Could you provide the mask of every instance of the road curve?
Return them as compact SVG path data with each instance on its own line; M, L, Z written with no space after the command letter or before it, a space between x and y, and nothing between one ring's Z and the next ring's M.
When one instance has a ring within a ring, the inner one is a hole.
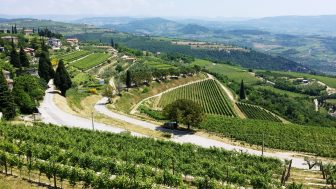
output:
M55 91L52 81L48 84L50 88L46 91L45 96L43 101L38 109L41 114L43 122L48 123L70 127L75 127L87 129L92 129L92 120L73 115L63 111L54 103L53 98ZM222 148L228 150L232 150L244 152L254 155L261 155L261 151L251 149L243 147L236 146L215 140L193 134L184 132L179 132L175 131L173 136L171 140L178 143L189 143L197 145L205 148L214 147ZM133 118L128 116L113 112L107 109L106 106L107 98L102 98L94 107L96 111L114 119L117 119L135 125L153 130L168 131L163 128L151 123ZM307 169L308 167L304 159L300 157L293 157L293 153L275 152L276 153L265 152L263 156L277 158L284 161L284 160L293 159L293 167L303 169ZM111 125L107 125L102 123L94 122L94 128L95 130L111 132L116 133L120 133L126 130L118 128ZM146 136L138 133L132 132L130 133L134 136L139 136L144 137Z
M260 151L251 149L230 144L211 139L193 134L184 132L174 132L174 137L170 140L179 143L189 143L193 144L207 148L212 147L222 148L228 150L233 150L241 152L245 152L252 155L260 155L263 153ZM133 118L128 116L113 112L106 108L107 98L102 98L94 107L96 111L107 116L111 118L116 119L135 125L149 129L153 130L168 131L163 128L151 123ZM264 156L267 157L277 158L281 160L288 160L292 159L293 161L292 167L303 169L308 169L307 164L303 157L292 157L295 155L290 152L287 153L283 152L264 152Z
M48 85L49 85L49 89L45 92L44 100L43 101L38 109L41 114L42 120L44 123L48 123L70 127L75 127L87 129L93 129L92 124L92 120L73 115L63 111L58 107L56 105L53 100L53 97L55 93L53 82L52 80L51 80ZM117 133L124 132L125 130L113 126L100 123L96 122L94 122L94 129L97 130L110 132ZM138 134L140 133L131 132L132 135L137 136L145 136L140 134Z

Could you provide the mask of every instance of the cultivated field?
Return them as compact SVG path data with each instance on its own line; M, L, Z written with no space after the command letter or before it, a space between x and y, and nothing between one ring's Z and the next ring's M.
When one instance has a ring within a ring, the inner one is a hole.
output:
M212 80L204 80L206 81L199 82L179 88L169 92L163 94L161 98L159 103L159 107L164 107L169 104L179 99L188 99L192 100L197 103L204 108L204 111L208 114L213 114L229 116L237 116L233 109L231 104L227 98L222 88L218 85L216 81Z
M210 71L208 72L219 74L225 76L227 76L229 80L231 80L237 83L240 83L243 79L245 84L255 84L260 80L253 75L253 74L246 71L239 67L225 64L215 64L209 61L196 59L192 64L193 65L198 65L205 68Z
M77 60L85 56L90 54L90 52L88 51L77 51L67 54L64 55L60 57L61 60L62 58L64 62L67 63Z
M261 108L253 105L242 103L236 103L239 108L247 117L247 118L254 119L265 120L270 121L281 122L281 120L277 117L272 114Z
M85 58L75 62L72 64L73 66L83 70L86 70L96 66L103 63L107 61L111 55L106 53L94 53L96 54L92 54L86 57Z
M60 181L69 181L72 186L83 184L87 188L152 188L158 186L173 188L188 188L207 183L210 177L212 183L220 184L223 180L239 186L251 186L255 188L262 178L266 186L277 183L281 174L282 164L279 160L255 156L217 149L207 149L188 144L178 144L156 140L144 137L133 137L127 134L116 134L100 132L41 124L30 126L18 125L14 126L1 123L0 128L2 135L7 137L2 140L0 147L0 154L3 160L1 166L6 162L8 173L11 168L29 170L33 172L39 172L42 176L46 175L60 186ZM184 182L187 176L183 176L188 174L188 180L192 179L193 182Z

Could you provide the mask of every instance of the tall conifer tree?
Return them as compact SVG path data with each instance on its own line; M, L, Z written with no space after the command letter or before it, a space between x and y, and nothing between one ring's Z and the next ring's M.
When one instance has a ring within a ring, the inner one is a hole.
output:
M7 120L14 118L16 114L16 107L14 101L14 99L11 93L8 88L7 82L3 74L2 70L0 70L0 110L3 114L3 118Z
M63 60L60 60L58 64L58 66L56 70L54 81L55 86L60 90L62 95L65 96L66 92L71 86L72 84L71 79L64 65L64 64Z

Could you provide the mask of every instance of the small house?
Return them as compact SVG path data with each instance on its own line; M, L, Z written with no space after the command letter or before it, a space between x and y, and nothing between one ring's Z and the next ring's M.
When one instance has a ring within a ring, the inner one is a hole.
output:
M60 49L62 45L61 40L56 38L49 38L48 41L48 45L52 47L54 49Z
M18 42L18 37L12 36L4 36L0 38L3 40L11 43L13 41L16 45Z
M131 63L135 62L136 59L132 57L130 57L126 55L125 55L121 57L121 59L127 62Z
M24 35L31 35L35 32L34 31L30 29L26 29L24 30L23 31Z
M5 50L5 48L4 47L0 47L0 52L4 52Z
M33 58L35 55L35 49L31 48L25 48L24 51L28 54L30 54Z
M7 82L7 83L9 90L12 90L13 88L13 83L14 83L12 79L10 77L10 72L9 72L5 70L2 71L2 72Z
M72 46L78 46L79 41L78 40L77 38L69 38L65 40Z

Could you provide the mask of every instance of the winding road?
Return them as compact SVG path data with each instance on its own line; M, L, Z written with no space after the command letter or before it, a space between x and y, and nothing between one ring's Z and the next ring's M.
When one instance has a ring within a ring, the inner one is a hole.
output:
M46 91L44 99L39 108L42 117L42 121L46 123L50 123L70 127L77 127L87 129L92 129L92 120L73 115L63 111L58 107L56 105L53 100L53 97L55 93L54 87L52 81L49 84L50 88ZM187 132L178 131L174 131L174 136L169 140L179 143L189 143L197 145L205 148L214 147L222 148L228 150L234 150L239 152L243 152L254 155L261 155L263 152L256 150L234 145L211 139L191 133ZM124 122L132 124L149 129L153 130L162 131L169 131L157 125L148 122L136 119L128 116L113 112L106 108L107 98L102 98L94 107L97 112L98 112L114 119L120 120ZM281 160L287 160L292 159L293 161L292 167L303 169L308 169L306 162L303 157L294 157L295 154L290 152L264 152L264 156L268 157L277 158ZM125 131L112 125L107 125L102 123L94 122L94 130L113 132L114 133L119 133ZM146 137L146 136L135 132L131 132L132 136L137 136Z
M54 102L53 98L55 93L58 93L54 89L53 81L51 80L48 85L49 85L49 89L45 92L44 100L43 101L38 109L41 114L41 118L44 123L48 123L65 126L70 127L76 127L86 129L91 129L110 132L117 133L125 132L126 130L115 127L112 125L107 125L102 123L94 122L94 124L92 124L92 120L80 117L63 111L58 107L56 105ZM145 136L143 135L138 133L132 132L130 133L134 136Z

